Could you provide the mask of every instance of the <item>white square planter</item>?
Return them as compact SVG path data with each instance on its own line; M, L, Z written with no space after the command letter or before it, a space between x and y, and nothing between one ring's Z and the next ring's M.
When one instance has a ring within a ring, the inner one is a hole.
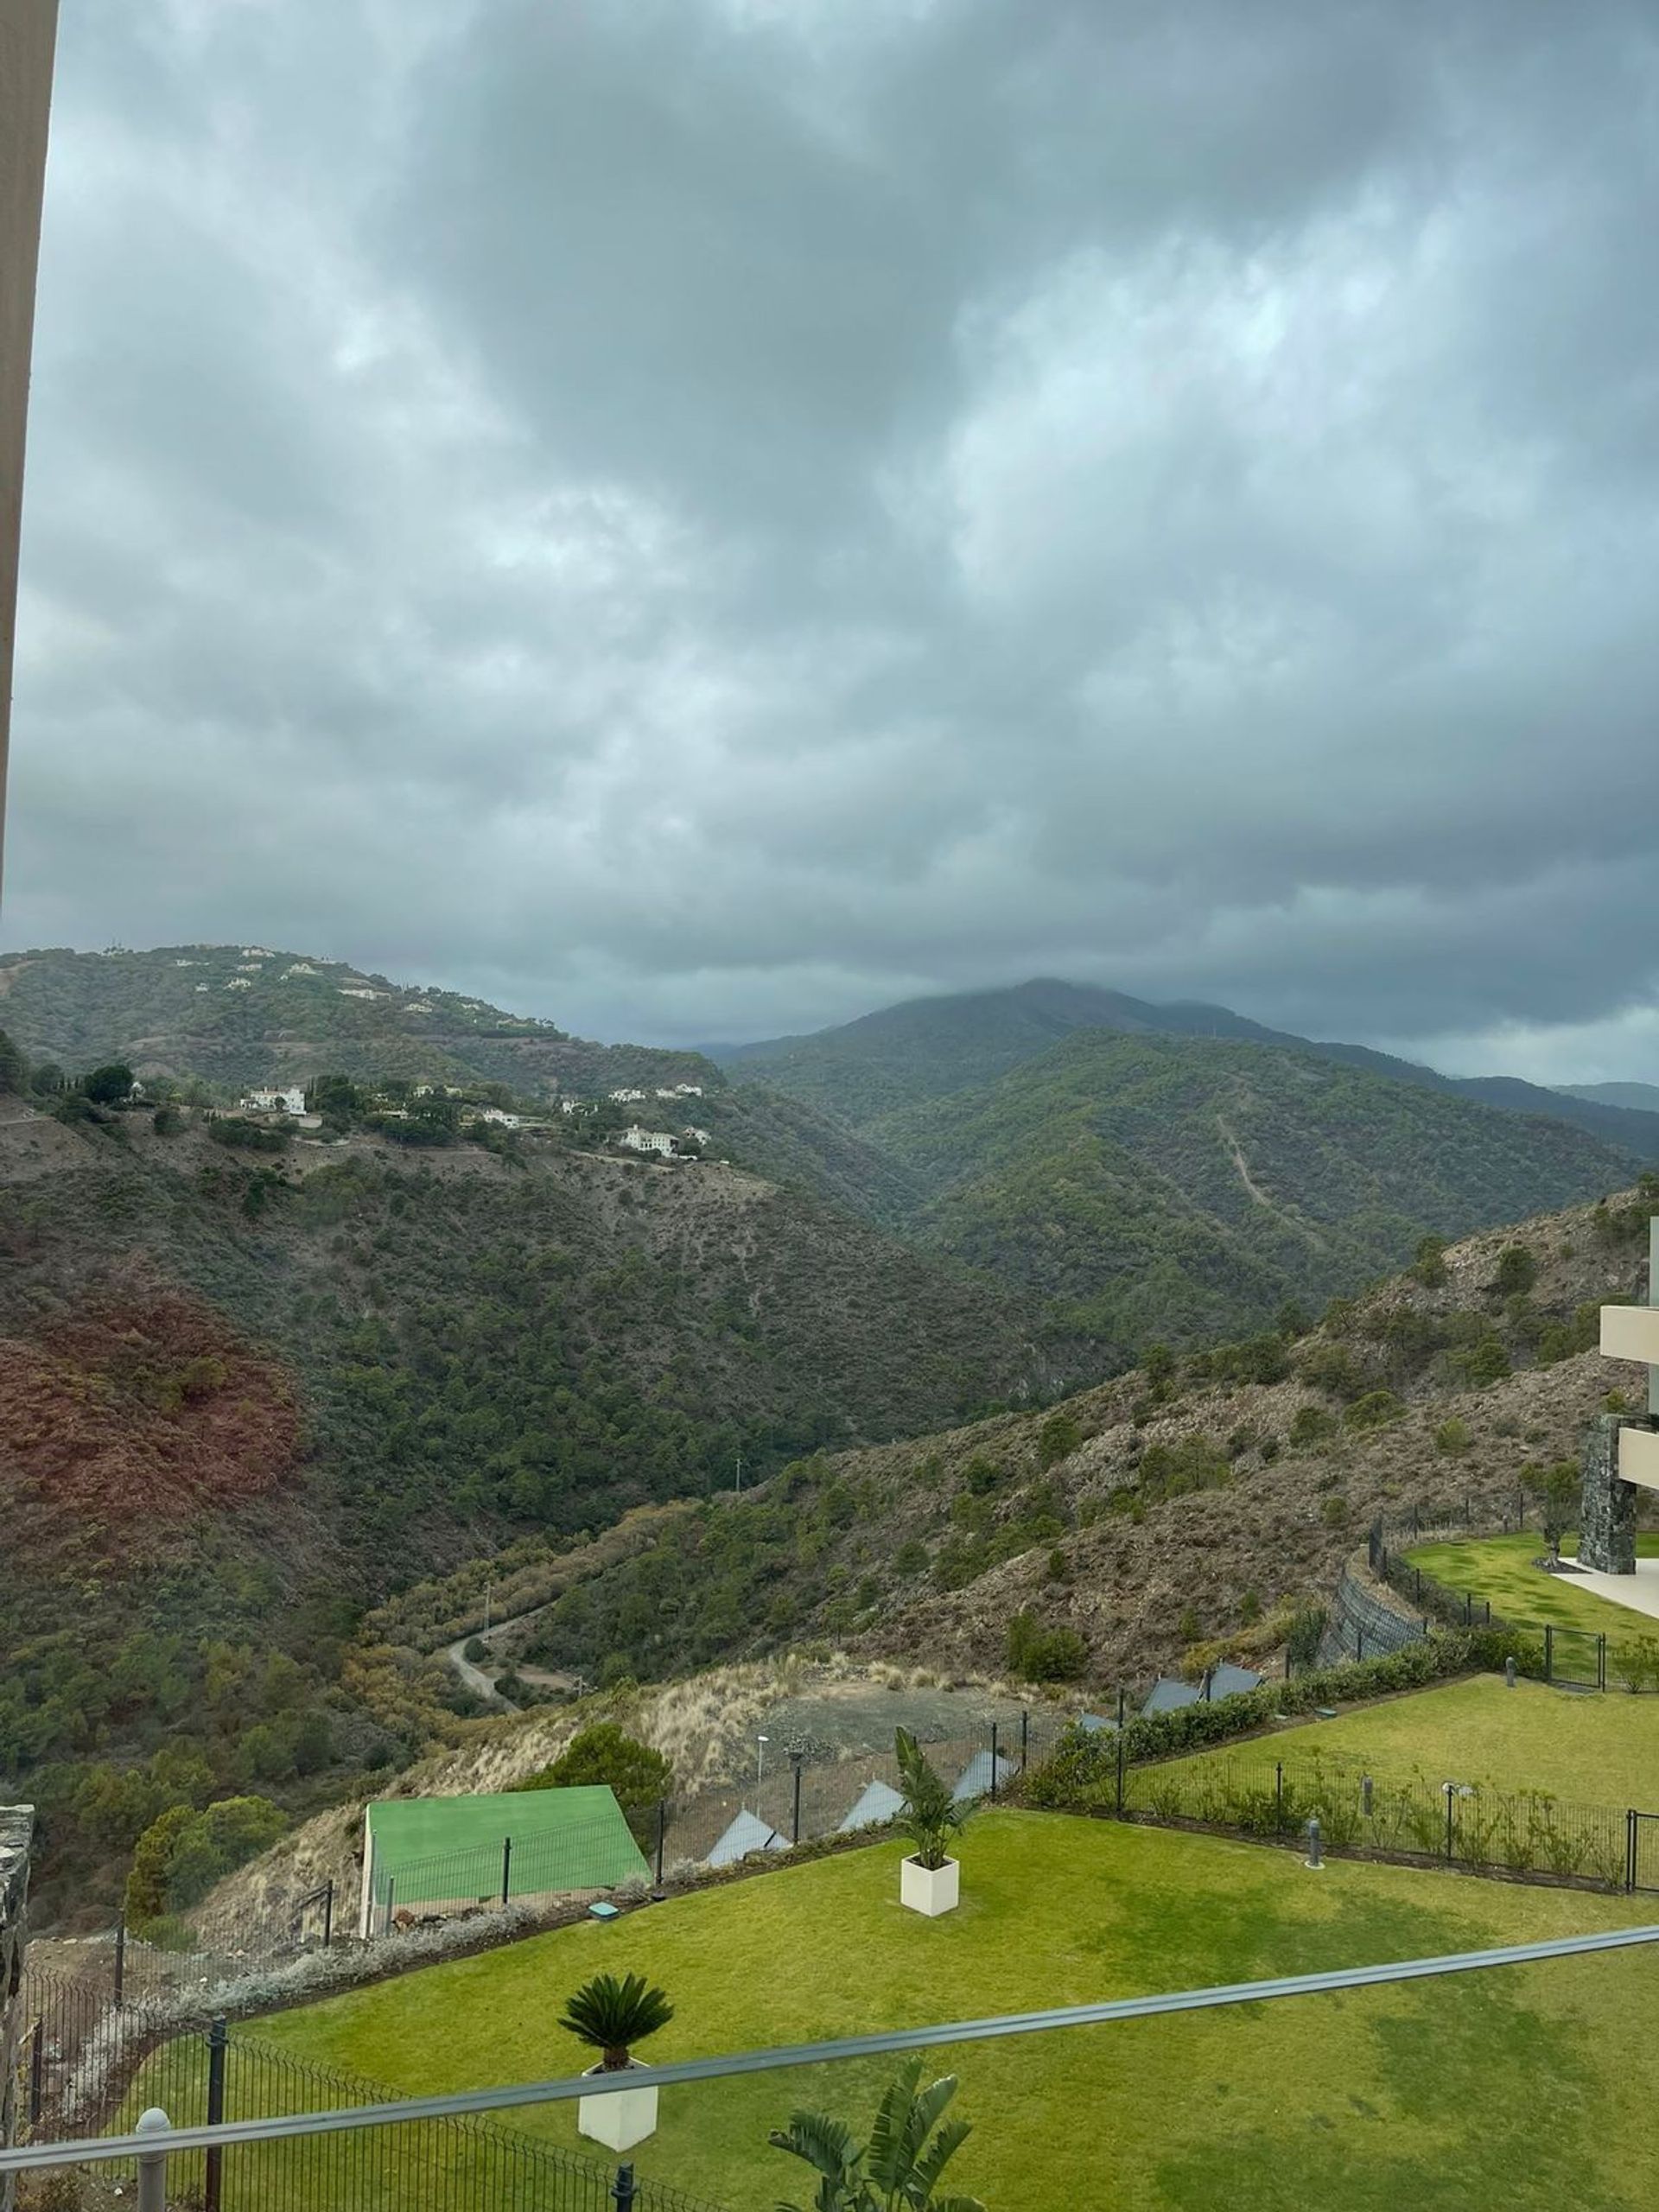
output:
M959 1862L948 1859L941 1868L931 1870L925 1867L913 1857L906 1857L901 1865L901 1905L927 1916L938 1916L956 1908L959 1901Z
M618 2152L625 2152L655 2132L658 2120L658 2090L654 2086L579 2099L578 2103L578 2132ZM585 2069L584 2079L603 2074L602 2064ZM607 2078L614 2080L620 2077L613 2073Z

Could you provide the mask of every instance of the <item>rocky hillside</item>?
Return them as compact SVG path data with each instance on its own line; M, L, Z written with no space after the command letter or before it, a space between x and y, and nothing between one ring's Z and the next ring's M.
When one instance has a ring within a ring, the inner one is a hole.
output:
M431 987L402 984L341 963L258 947L197 945L92 954L58 950L0 956L0 1028L35 1066L75 1077L95 1065L124 1062L155 1090L201 1084L223 1102L251 1086L307 1084L322 1074L466 1086L493 1084L532 1109L562 1096L592 1102L623 1088L646 1094L630 1111L654 1127L665 1120L677 1130L692 1116L710 1132L712 1152L772 1180L808 1190L878 1223L893 1225L915 1204L915 1185L899 1163L802 1101L753 1084L738 1091L714 1065L696 1053L639 1046L606 1046L569 1036L549 1021L507 1013L482 1001ZM685 1082L700 1086L700 1098L665 1105L654 1091Z
M1287 1328L1181 1360L1169 1356L1041 1414L1003 1416L902 1446L815 1458L779 1475L760 1498L699 1506L668 1517L654 1548L569 1590L543 1618L537 1652L546 1662L656 1677L823 1635L859 1650L985 1669L1010 1663L1009 1624L1027 1614L1053 1660L1099 1686L1177 1666L1212 1648L1251 1651L1283 1633L1274 1614L1327 1591L1377 1509L1423 1498L1510 1503L1554 1462L1576 1454L1582 1427L1624 1376L1593 1351L1598 1304L1643 1290L1647 1218L1659 1192L1646 1192L1467 1239L1359 1300L1335 1301L1318 1327Z
M574 1153L410 1152L369 1137L244 1154L189 1115L168 1135L135 1111L67 1123L0 1094L0 1506L7 1519L7 1572L0 1580L0 1791L38 1800L54 1863L88 1872L152 1818L169 1758L188 1749L193 1790L255 1787L298 1806L339 1788L343 1767L401 1763L424 1742L340 1686L345 1643L365 1604L524 1533L601 1529L638 1505L728 1485L740 1452L754 1478L813 1447L916 1433L976 1402L1053 1392L1090 1369L1088 1348L1056 1338L1035 1301L927 1260L815 1200L714 1162L665 1168Z

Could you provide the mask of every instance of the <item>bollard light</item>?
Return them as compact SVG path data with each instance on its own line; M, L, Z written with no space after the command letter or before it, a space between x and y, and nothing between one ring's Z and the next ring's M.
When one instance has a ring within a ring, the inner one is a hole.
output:
M1316 1815L1309 1818L1306 1823L1306 1833L1309 1854L1304 1863L1311 1870L1322 1870L1323 1863L1321 1853L1321 1832L1319 1821Z
M166 2212L168 2156L164 2151L141 2153L137 2159L137 2212ZM156 2107L146 2108L137 2121L135 2132L139 2134L165 2133L170 2132L172 2124L164 2110Z
M1516 1657L1512 1654L1506 1657L1504 1672L1506 1688L1512 1690L1517 1686L1517 1669Z

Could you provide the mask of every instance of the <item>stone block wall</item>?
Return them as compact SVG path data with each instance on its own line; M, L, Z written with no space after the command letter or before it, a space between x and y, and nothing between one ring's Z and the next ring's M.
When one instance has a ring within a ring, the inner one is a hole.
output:
M1630 1424L1625 1415L1599 1414L1586 1433L1583 1447L1579 1559L1584 1566L1606 1573L1631 1574L1635 1573L1635 1532L1637 1497L1635 1486L1621 1479L1617 1471L1619 1430Z
M18 2039L22 2027L21 1987L26 1935L25 1913L29 1852L33 1828L33 1809L28 1807L0 1807L0 2145L13 2140ZM10 2212L14 2199L10 2177L0 2176L0 2212Z

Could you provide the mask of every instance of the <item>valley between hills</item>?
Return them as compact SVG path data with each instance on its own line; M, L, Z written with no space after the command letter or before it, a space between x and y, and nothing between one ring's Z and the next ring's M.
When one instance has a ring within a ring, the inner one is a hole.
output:
M801 1647L975 1675L1100 1683L1268 1648L1294 1609L1319 1601L1377 1505L1446 1485L1510 1496L1567 1454L1604 1393L1586 1314L1635 1287L1645 1116L1608 1106L1620 1135L1338 1062L1298 1041L1078 1025L942 1090L936 1015L925 1080L907 1043L874 1112L853 1084L842 1113L781 1071L645 1047L592 1046L493 1007L257 947L24 956L0 963L0 1420L14 1569L0 1594L0 1789L41 1808L41 1910L107 1915L137 1839L167 1807L244 1793L300 1823L485 1732L559 1730L556 1714L492 1720L442 1655L495 1605L539 1611L524 1661L601 1686L664 1683L721 1663L773 1668ZM703 1156L657 1163L616 1149L626 1113L679 1082L696 1084ZM245 1087L331 1076L359 1102L308 1130L236 1109ZM516 1109L509 1131L459 1118L413 1133L385 1103L424 1085ZM139 1095L96 1104L79 1078L111 1062L130 1065Z

